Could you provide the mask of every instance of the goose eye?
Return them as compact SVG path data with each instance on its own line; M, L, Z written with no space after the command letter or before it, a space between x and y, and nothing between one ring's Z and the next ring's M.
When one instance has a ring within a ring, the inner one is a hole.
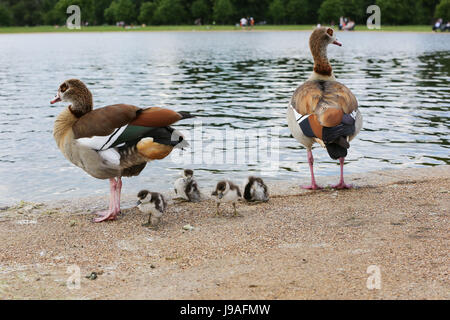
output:
M327 30L328 35L333 36L333 30L330 28L328 29Z
M68 87L67 84L63 83L60 87L61 92L65 93L63 92L67 91Z

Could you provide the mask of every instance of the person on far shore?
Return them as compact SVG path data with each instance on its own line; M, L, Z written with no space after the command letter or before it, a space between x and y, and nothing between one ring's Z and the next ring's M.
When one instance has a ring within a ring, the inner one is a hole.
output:
M339 22L339 27L338 25L339 30L342 30L345 25L344 17L341 16Z
M240 24L241 28L244 29L245 29L245 28L247 25L247 20L244 16L242 19L241 17Z
M356 23L352 20L348 20L346 17L344 20L345 22L344 27L343 25L342 30L347 31L353 31L355 28Z
M255 22L254 18L252 17L251 16L249 22L250 30L252 30L253 29Z
M444 23L442 18L439 18L435 23L432 29L436 33L439 29L441 32L450 31L450 22L449 20L446 24Z
M442 18L439 18L435 23L433 27L432 26L432 31L438 32L436 31L441 30L441 28L443 20Z

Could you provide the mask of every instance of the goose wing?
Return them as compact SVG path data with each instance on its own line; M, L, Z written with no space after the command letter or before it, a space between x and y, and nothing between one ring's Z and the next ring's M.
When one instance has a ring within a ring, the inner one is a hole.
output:
M126 126L143 127L151 127L155 128L168 126L182 119L190 117L189 113L183 112L180 113L167 109L155 107L144 109L131 105L123 104L117 104L93 110L80 118L72 127L74 133L75 139L108 136L115 132L119 128Z
M183 139L181 134L168 126L180 120L191 117L189 113L181 112L180 113L167 109L155 107L144 109L132 105L118 104L96 109L81 117L72 127L74 137L80 144L100 152L104 158L109 158L110 162L116 163L121 159L118 155L116 148L123 148L136 146L139 153L143 156L149 159L161 159L168 155L174 146L184 147L188 145Z
M358 104L356 99L352 92L344 85L336 81L330 81L316 80L314 81L308 81L297 88L292 97L291 102L292 107L301 115L309 115L314 114L321 126L328 127L333 127L339 125L342 121L344 114L350 114L358 109Z

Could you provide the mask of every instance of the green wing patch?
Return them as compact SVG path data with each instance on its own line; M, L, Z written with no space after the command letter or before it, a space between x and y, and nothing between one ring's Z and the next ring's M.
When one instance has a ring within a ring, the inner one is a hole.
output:
M137 140L146 136L146 134L154 128L141 126L128 125L127 127L121 134L117 139L111 146L111 147L115 147L120 144L129 142Z

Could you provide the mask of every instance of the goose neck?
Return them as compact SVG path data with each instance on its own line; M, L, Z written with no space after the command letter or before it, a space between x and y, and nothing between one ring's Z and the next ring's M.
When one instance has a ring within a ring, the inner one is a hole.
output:
M332 68L327 56L327 45L322 45L320 46L316 46L311 48L314 60L314 72L320 75L325 76L332 76Z

